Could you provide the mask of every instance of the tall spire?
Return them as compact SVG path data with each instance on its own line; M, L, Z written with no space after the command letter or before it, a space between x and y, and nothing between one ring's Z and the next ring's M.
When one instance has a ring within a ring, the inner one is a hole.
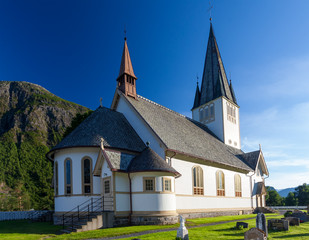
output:
M132 64L127 44L126 37L125 38L125 39L122 56L120 68L119 75L117 79L118 83L118 88L124 93L128 96L134 97L135 99L137 98L136 93L136 79L137 79L134 73Z
M207 48L206 54L203 74L201 87L200 106L219 97L223 96L230 100L230 101L234 102L234 101L227 79L225 71L219 50L215 36L213 30L212 23L210 23L210 30Z
M117 79L122 76L122 75L126 73L127 74L131 76L136 79L136 77L134 73L132 64L128 48L127 44L126 37L125 38L124 46L123 50L121 62L120 68L119 75Z

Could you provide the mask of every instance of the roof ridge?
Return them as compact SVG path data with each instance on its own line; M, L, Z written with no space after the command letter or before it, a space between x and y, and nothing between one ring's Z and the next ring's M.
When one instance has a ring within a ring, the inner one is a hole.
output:
M163 109L164 109L173 113L184 118L188 118L188 117L175 111L168 108L155 102L144 97L140 95L138 95L136 96L146 101L162 108Z

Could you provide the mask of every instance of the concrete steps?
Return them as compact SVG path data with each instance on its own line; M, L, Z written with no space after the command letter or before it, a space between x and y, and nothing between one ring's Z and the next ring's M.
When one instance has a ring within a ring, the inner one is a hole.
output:
M68 225L66 228L60 231L64 233L76 232L80 232L92 230L95 230L103 227L103 216L100 214L94 215L93 213L93 215L89 217L89 221L87 216L87 218L82 218L78 221L73 222L73 226Z

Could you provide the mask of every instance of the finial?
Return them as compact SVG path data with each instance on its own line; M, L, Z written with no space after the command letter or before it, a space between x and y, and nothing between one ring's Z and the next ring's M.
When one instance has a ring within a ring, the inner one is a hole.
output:
M103 107L102 102L102 96L100 99L100 107Z
M259 144L259 149L261 152L261 144Z
M197 87L199 84L198 80L199 80L198 74L196 77L197 79Z
M148 140L146 143L147 148L148 146L149 148L150 143Z
M104 150L104 139L102 138L100 138L100 145L102 150Z
M126 26L124 26L124 37L125 35L124 40L126 41L127 40L126 35Z
M212 6L211 1L209 1L209 7L207 11L210 13L210 18L209 19L211 24L212 20L211 9L213 8L213 4Z

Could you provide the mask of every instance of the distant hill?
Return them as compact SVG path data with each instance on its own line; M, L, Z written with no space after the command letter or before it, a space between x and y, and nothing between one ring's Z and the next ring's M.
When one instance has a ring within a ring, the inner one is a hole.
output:
M37 209L51 208L53 205L53 191L51 187L52 179L52 163L46 159L45 155L49 149L60 141L65 130L70 125L73 118L78 114L83 114L89 111L89 109L80 105L62 99L51 93L42 87L32 83L24 82L0 81L0 211L9 208L22 208L26 206Z
M295 190L295 188L285 188L287 189L283 189L277 190L277 191L281 197L287 197L289 193L290 192L294 192Z

